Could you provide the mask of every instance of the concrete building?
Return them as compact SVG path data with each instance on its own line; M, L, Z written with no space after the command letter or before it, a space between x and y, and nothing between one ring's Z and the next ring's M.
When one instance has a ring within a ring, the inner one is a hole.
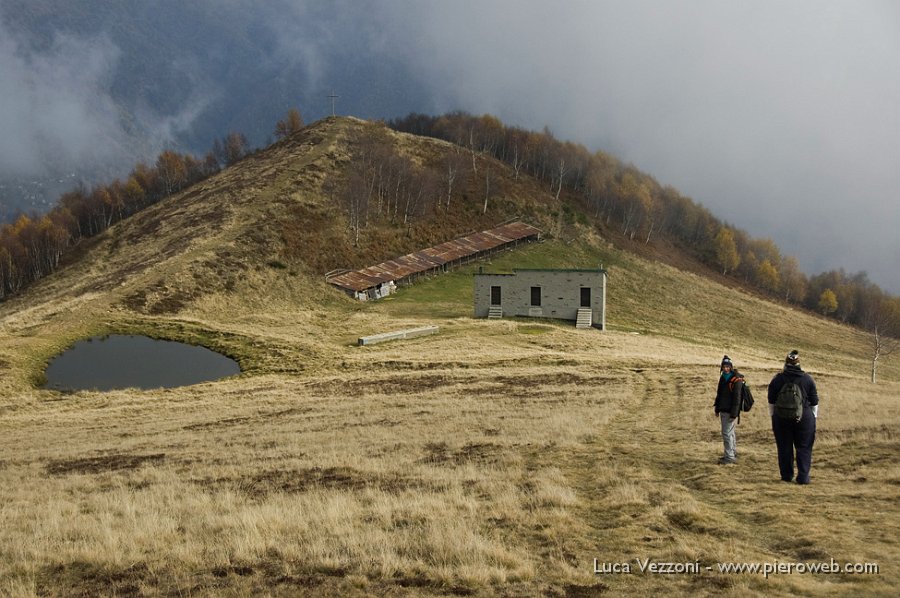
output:
M475 318L499 318L505 316L518 316L565 319L575 321L577 328L595 327L602 330L606 329L605 314L607 272L602 269L514 269L512 274L480 273L474 274L474 288Z

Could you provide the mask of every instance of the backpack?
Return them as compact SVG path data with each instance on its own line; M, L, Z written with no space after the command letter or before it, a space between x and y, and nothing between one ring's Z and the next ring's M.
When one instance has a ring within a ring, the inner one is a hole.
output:
M740 410L744 412L749 412L754 404L754 400L749 384L745 381L742 387L741 396L741 405Z
M748 412L750 411L754 403L754 399L750 388L744 377L740 374L738 374L729 381L729 390L733 390L733 385L737 382L742 382L742 387L741 394L739 399L740 403L739 411Z
M786 381L778 392L775 402L775 414L781 418L796 421L801 419L803 411L803 395L800 387L796 382L790 381Z

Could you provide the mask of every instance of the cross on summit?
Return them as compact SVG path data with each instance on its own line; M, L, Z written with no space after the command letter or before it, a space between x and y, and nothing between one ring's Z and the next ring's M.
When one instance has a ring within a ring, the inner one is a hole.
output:
M333 90L332 90L331 94L327 97L331 98L332 108L332 115L334 118L335 114L335 99L341 97L337 95L336 95Z

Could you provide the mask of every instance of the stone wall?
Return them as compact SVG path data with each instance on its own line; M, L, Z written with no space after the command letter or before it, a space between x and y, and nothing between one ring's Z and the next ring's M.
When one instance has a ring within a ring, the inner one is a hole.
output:
M605 292L606 272L602 270L552 270L518 269L509 274L476 273L474 277L474 316L480 318L487 317L491 302L491 287L500 286L501 304L504 316L516 316L554 318L575 320L580 306L582 288L590 288L590 306L592 310L592 325L605 329ZM532 287L540 287L540 305L533 305Z

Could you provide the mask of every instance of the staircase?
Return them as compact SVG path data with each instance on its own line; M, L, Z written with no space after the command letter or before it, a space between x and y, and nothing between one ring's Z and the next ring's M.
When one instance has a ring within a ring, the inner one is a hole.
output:
M501 306L493 305L489 307L488 319L501 319L503 314Z
M592 327L592 308L579 308L577 312L576 325L576 329L587 329Z

